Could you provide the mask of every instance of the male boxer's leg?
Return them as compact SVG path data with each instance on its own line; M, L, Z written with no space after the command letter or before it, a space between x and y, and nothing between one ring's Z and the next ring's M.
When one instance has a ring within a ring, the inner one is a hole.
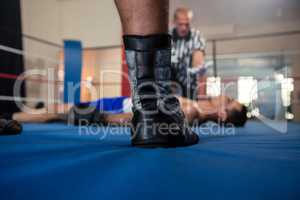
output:
M121 19L124 34L127 35L141 35L139 36L165 33L166 35L168 32L168 24L169 0L115 0Z
M124 43L126 51L126 57L129 68L129 75L131 80L133 100L133 112L132 145L144 147L162 147L185 146L191 145L198 142L198 136L190 130L185 120L184 115L180 108L180 105L176 97L171 96L170 80L171 72L171 39L168 33L168 20L169 0L116 0L116 4L120 14L124 33Z

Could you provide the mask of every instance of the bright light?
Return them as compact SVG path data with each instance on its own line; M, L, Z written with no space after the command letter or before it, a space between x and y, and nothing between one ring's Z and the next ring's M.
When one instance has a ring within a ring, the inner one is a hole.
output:
M284 78L280 81L281 85L281 96L283 104L283 106L285 106L286 107L291 105L291 94L294 90L294 82L293 78Z
M59 80L64 80L64 70L58 70L58 76Z
M252 77L239 77L238 82L238 98L239 102L247 105L251 103L252 101L257 99L258 95L258 91L257 80L256 80Z
M206 89L207 95L212 97L219 96L221 93L221 78L219 77L208 77L207 80L207 87Z
M276 81L280 81L280 82L284 80L284 75L282 74L275 74L275 79Z
M251 115L255 117L258 117L260 114L259 108L256 108L251 111Z
M252 116L253 115L249 112L247 112L247 118L249 118L249 120Z
M190 10L188 13L188 15L189 19L193 19L194 14L193 11Z
M93 81L93 77L89 76L88 76L86 80L88 81L86 82L92 82Z
M294 119L294 115L291 113L287 112L285 116L287 120L293 120Z
M87 87L91 87L93 82L93 77L92 76L88 76L87 75L86 80Z

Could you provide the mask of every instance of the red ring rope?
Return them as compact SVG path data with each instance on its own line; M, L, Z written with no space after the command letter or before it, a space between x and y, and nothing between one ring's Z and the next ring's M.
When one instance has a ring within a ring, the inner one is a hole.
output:
M33 81L35 82L56 84L59 85L59 84L63 85L64 81L56 80L50 80L39 78L31 78L25 77L21 75L10 74L6 73L0 73L0 78L14 80L24 80ZM92 85L106 85L104 86L111 85L120 85L120 83L114 82L108 82L104 83L96 82L92 82ZM83 80L82 82L88 82L87 80Z

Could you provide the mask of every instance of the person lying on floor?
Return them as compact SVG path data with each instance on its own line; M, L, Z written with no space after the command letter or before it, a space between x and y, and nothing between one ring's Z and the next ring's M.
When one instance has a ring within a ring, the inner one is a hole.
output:
M16 113L13 115L13 119L22 123L38 123L61 122L73 123L74 124L79 125L83 123L88 124L98 123L103 124L120 124L130 123L132 116L131 108L132 109L131 99L128 97L117 97L115 98L107 98L99 99L98 101L82 103L78 105L74 106L64 104L56 105L56 109L61 110L65 110L66 112L59 114L44 112L40 109L37 109L37 114L21 113ZM219 96L217 97L207 98L196 101L190 100L182 97L178 97L181 107L189 123L197 122L202 123L209 121L225 124L231 124L238 127L243 126L247 120L247 108L232 98L225 96Z

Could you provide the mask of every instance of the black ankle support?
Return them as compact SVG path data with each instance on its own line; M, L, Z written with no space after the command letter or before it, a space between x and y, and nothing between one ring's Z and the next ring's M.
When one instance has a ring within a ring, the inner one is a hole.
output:
M126 50L143 51L149 51L163 49L170 49L171 47L171 36L167 34L156 34L152 35L143 36L133 35L126 35L123 37L125 48Z
M170 77L166 71L170 73L170 65L171 43L171 39L170 35L166 34L158 34L154 35L141 36L133 35L124 35L124 43L126 51L127 57L127 62L129 66L129 74L134 85L132 90L134 102L134 108L137 104L142 105L147 105L146 107L150 109L155 109L156 107L159 96L167 92L162 92L166 89L161 86L160 82L169 82ZM145 110L145 106L143 106Z

